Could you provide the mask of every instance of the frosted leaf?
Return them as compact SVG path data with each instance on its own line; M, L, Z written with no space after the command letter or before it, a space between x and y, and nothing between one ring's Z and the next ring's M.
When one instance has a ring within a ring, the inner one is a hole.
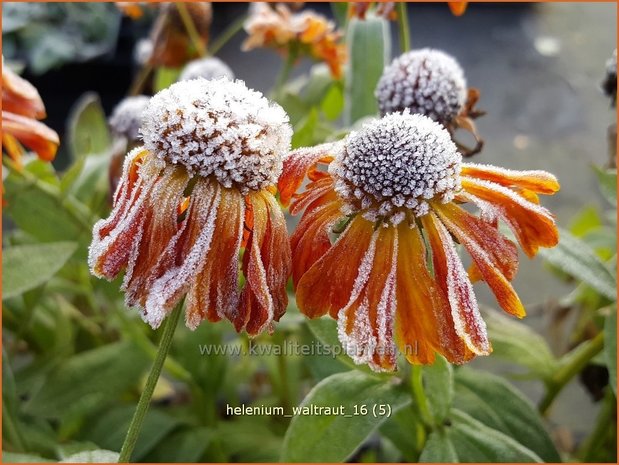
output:
M160 92L152 98L144 114L144 124L141 130L146 148L167 163L183 165L190 173L205 177L214 176L224 188L235 187L245 194L252 190L257 191L275 183L282 170L282 157L289 151L292 132L286 113L279 105L269 102L261 93L248 89L242 81L230 81L226 79L209 80L201 79L179 82Z
M130 141L135 141L139 140L139 131L142 125L142 116L145 109L148 104L150 97L142 95L132 96L127 97L117 104L112 113L108 121L113 132L118 135L126 137Z
M459 113L465 102L467 93L465 80L463 71L454 58L441 51L427 48L408 52L400 56L385 68L376 88L375 93L382 114L402 111L408 109L413 113L423 114L438 122L445 123L450 121Z
M329 167L329 171L335 179L335 189L347 205L347 211L362 212L363 216L370 221L382 220L397 225L406 218L406 211L418 217L427 214L429 210L428 200L437 200L443 203L450 202L460 189L459 177L461 157L448 132L439 124L422 115L413 115L406 111L388 115L368 123L358 132L351 132Z
M209 80L214 79L225 78L232 80L235 78L234 73L227 64L218 58L214 57L206 57L189 62L185 67L181 73L178 80L183 81L201 78Z

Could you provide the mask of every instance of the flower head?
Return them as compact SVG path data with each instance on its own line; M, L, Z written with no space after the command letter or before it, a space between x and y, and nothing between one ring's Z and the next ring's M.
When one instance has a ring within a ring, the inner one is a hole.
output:
M114 197L114 207L109 217L95 224L89 258L92 274L111 280L125 270L123 288L128 306L141 308L144 320L156 328L182 297L186 294L186 323L192 329L205 319L213 321L226 318L233 322L237 330L255 334L272 326L284 313L287 303L285 286L290 270L290 252L283 215L271 191L281 169L281 157L289 148L291 132L285 111L239 81L197 79L177 83L153 97L146 109L141 133L145 144L127 155L121 180ZM240 286L241 272L245 283Z
M140 137L139 131L142 124L142 116L144 111L149 103L150 97L145 95L127 97L117 104L112 113L108 121L110 127L115 135L124 137L129 141L137 141Z
M189 80L199 78L203 78L208 80L212 79L216 79L224 77L234 81L234 73L226 63L215 57L207 57L192 61L187 64L179 76L179 81Z
M479 145L472 150L460 145L458 146L465 155L471 155L481 149L482 142L475 129L472 119L483 114L473 108L480 94L474 89L468 90L463 70L454 58L439 50L427 48L408 52L394 59L392 63L385 68L374 92L382 115L394 112L401 112L408 110L412 113L424 115L441 124L453 133L459 127L472 131Z
M293 278L300 310L311 318L328 314L338 320L340 340L355 363L368 363L373 370L394 370L396 365L396 344L412 364L432 363L437 352L453 363L463 363L478 355L490 354L491 346L478 307L471 280L485 280L504 310L518 317L524 317L524 308L510 282L517 271L518 258L516 245L498 231L498 221L506 222L527 255L534 256L539 247L552 247L558 242L558 235L553 216L539 204L538 194L552 194L560 188L554 176L542 171L513 171L490 166L462 163L448 132L429 118L404 112L389 115L366 125L343 141L294 151L284 160L284 170L279 182L280 198L285 205L292 200L291 214L304 213L291 239L293 255ZM455 241L461 243L474 260L467 274L457 252ZM304 192L295 195L305 176L311 180ZM468 203L480 211L475 215L461 205Z
M342 72L342 66L346 59L345 46L340 43L341 34L335 30L335 25L324 17L308 10L294 14L284 4L278 4L275 9L264 3L256 3L251 5L251 13L245 24L245 29L249 36L242 46L245 51L260 47L270 47L286 55L290 54L293 47L297 56L309 56L317 60L324 61L329 67L333 76L340 79Z
M2 73L2 130L3 148L17 163L21 163L21 157L23 150L19 145L18 141L38 154L40 159L50 161L54 159L59 143L59 139L56 132L37 120L45 118L46 114L44 105L38 92L34 86L16 74L3 62Z

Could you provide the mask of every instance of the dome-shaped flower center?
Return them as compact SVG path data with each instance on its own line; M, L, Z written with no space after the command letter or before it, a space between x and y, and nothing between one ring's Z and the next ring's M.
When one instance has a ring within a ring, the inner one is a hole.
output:
M177 83L155 95L151 100L144 114L144 123L141 131L146 148L167 163L183 165L190 173L205 177L213 176L225 187L235 187L245 194L250 190L259 190L276 183L282 168L282 156L289 151L292 131L288 122L288 116L280 106L269 102L261 93L248 89L242 81L196 79Z
M452 57L440 51L431 49L422 49L408 52L398 57L384 70L375 92L381 113L400 112L408 108L413 113L423 114L441 123L446 123L453 119L460 111L466 101L466 83L462 69Z
M362 212L364 217L371 221L382 221L398 224L406 218L408 213L416 217L425 215L429 210L428 200L450 202L460 187L459 177L461 158L449 134L443 127L424 116L406 112L391 114L367 124L359 132L352 132L347 138L335 160L330 166L330 171L335 179L335 189L345 201L348 213Z
M150 96L142 95L128 97L124 99L114 108L113 112L108 121L110 126L115 134L125 137L131 141L136 141L139 137L139 131L142 124L142 115L149 102Z

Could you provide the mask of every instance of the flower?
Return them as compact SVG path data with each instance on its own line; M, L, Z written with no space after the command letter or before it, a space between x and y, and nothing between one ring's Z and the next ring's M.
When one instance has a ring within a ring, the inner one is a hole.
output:
M2 73L2 137L3 147L7 154L19 165L23 151L20 142L27 147L37 153L41 160L50 161L54 159L59 143L59 139L56 132L37 120L43 119L46 115L44 105L38 92L34 86L16 74L7 66L3 62Z
M114 207L109 217L96 223L89 253L89 266L94 275L111 281L125 269L123 288L127 305L141 309L143 319L155 329L185 294L187 327L195 328L205 319L216 321L227 317L240 332L244 328L251 336L271 327L284 313L287 303L286 282L290 272L290 252L284 217L272 192L282 168L282 156L290 148L291 132L287 115L281 107L270 102L258 92L248 89L242 81L196 79L177 83L155 95L146 107L141 133L145 144L127 154L121 181L114 197ZM245 283L240 287L239 267Z
M142 120L143 114L149 103L151 97L144 95L125 97L114 109L108 121L113 133L117 136L123 137L132 142L137 142L140 138L139 130L142 125Z
M293 151L284 161L284 170L279 182L280 199L293 214L304 213L291 239L293 266L292 273L299 309L311 319L329 314L338 321L340 341L356 363L366 363L376 371L390 371L396 368L396 344L410 362L416 364L431 364L438 352L457 365L492 351L470 280L482 279L488 284L503 309L514 316L523 317L526 312L510 282L518 269L517 246L498 230L499 219L507 224L528 256L534 256L539 247L553 247L559 239L552 213L539 205L537 194L552 194L560 188L555 177L543 171L513 171L486 165L464 164L448 132L440 125L427 117L406 112L390 114L367 124L342 141ZM468 275L457 253L455 241L463 245L474 261ZM306 174L310 181L304 193L295 194ZM466 202L478 207L481 214L473 214L463 207Z
M374 10L376 15L385 19L393 21L397 20L397 14L395 10L395 2L376 2L375 8ZM348 16L357 18L363 20L365 20L367 13L373 5L374 2L350 2L348 10Z
M293 13L283 4L276 5L274 9L265 3L256 3L251 5L251 11L249 17L245 23L245 29L249 36L243 44L243 50L247 51L260 47L270 47L287 56L291 53L295 53L295 57L300 56L309 56L316 60L323 61L329 66L332 75L339 79L342 75L342 66L346 59L345 45L340 43L341 33L335 30L335 25L325 17L310 11L305 11L298 13Z
M381 114L409 110L413 113L423 114L442 124L453 134L459 127L471 131L478 144L472 149L455 142L465 156L470 156L480 151L484 143L477 133L472 119L484 114L473 108L479 98L479 92L475 89L467 89L466 81L463 70L454 58L439 50L425 48L404 53L385 68L376 88L375 93Z
M211 79L215 79L223 77L232 80L235 78L234 73L226 63L215 57L207 57L189 62L185 67L181 73L178 80L189 80L198 78Z
M457 1L453 2L447 2L450 9L453 15L458 16L460 16L464 14L467 8L469 2L465 1Z

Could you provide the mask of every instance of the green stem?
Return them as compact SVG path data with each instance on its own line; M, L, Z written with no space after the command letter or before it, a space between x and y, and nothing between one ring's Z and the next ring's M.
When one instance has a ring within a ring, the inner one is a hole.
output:
M148 63L141 68L139 72L134 79L129 91L129 96L134 96L138 95L142 93L147 81L153 70L153 66Z
M411 45L410 32L408 20L407 9L407 2L397 2L398 13L398 22L400 41L401 53L407 52L411 49Z
M120 452L118 463L128 463L135 446L156 385L161 373L165 360L170 348L175 330L179 319L183 303L181 301L167 318L159 346L158 351L143 391L138 402L136 409Z
M297 57L297 53L296 46L292 45L289 48L287 56L285 60L278 76L276 82L275 86L273 90L273 98L276 100L282 96L283 88L288 79L296 61Z
M423 375L422 366L413 364L411 372L411 385L413 396L423 422L426 427L431 427L434 422L425 393L423 385Z
M210 52L210 55L214 55L231 39L239 32L243 29L244 24L246 20L246 15L242 15L227 27L211 44L209 52Z
M564 357L565 361L554 374L551 379L546 382L547 390L545 395L538 407L541 414L546 414L549 408L557 396L573 377L577 375L597 354L601 352L604 346L604 335L601 331L599 334L589 341L584 342L574 349Z
M282 406L287 413L291 409L290 395L290 390L288 380L288 374L287 357L283 355L285 352L286 336L284 335L279 337L278 344L281 348L280 354L277 359L278 364L278 368L280 380L281 396L281 402Z
M200 57L206 56L207 52L201 40L200 36L190 15L184 2L175 2L175 4L188 35L196 51Z
M595 460L595 454L602 446L605 439L611 435L614 437L615 432L609 431L609 425L615 423L613 417L616 411L616 399L610 387L607 387L607 391L602 403L595 426L591 434L583 443L580 449L578 456L583 462L591 462Z

